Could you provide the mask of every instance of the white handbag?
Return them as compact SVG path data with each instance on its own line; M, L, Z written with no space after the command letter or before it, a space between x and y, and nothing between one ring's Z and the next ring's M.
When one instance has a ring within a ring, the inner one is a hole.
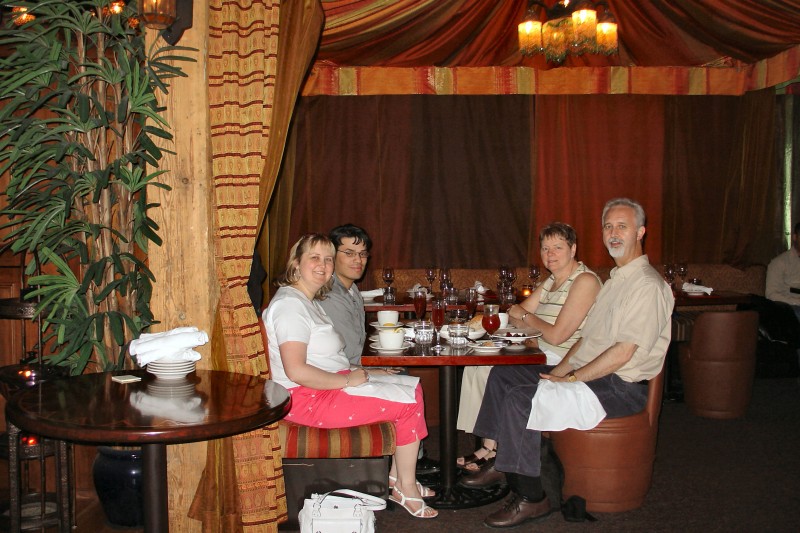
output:
M306 498L298 516L301 533L375 533L375 516L373 511L386 509L386 501L378 497L348 489L341 489L323 494L312 494L310 498Z

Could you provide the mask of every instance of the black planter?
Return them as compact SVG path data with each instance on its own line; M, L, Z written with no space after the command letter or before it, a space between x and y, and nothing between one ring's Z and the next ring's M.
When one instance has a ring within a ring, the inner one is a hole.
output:
M95 489L109 524L113 526L134 528L143 526L142 465L142 453L140 449L118 449L100 445L93 466L93 474Z

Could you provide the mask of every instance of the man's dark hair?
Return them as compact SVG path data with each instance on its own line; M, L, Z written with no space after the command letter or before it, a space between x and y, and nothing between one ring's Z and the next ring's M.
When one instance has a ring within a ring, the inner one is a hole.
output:
M352 224L345 224L332 229L329 234L329 239L333 242L336 249L338 250L342 243L342 238L354 238L354 244L364 243L366 250L369 251L372 246L372 242L365 230Z

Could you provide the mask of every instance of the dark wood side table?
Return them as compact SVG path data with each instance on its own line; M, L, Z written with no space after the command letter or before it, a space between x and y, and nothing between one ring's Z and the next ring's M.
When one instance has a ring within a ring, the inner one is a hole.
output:
M504 348L500 353L481 355L413 355L412 351L399 355L382 355L366 345L361 361L363 366L394 367L439 367L440 423L440 474L436 497L429 501L433 507L441 509L458 509L482 506L502 498L507 492L507 488L501 491L465 488L457 484L457 433L456 426L458 403L456 396L456 369L460 366L467 366L533 364L546 364L545 354L538 349L530 348L522 352L507 352Z
M22 429L42 436L72 442L95 444L141 445L143 450L144 531L148 533L169 531L166 459L166 445L215 439L254 430L281 419L289 412L291 398L285 388L261 377L220 371L198 370L181 380L159 380L144 370L132 371L88 374L45 382L13 396L5 409L10 431ZM112 381L114 374L132 374L143 378L138 382L123 384ZM192 406L191 412L171 410L176 400Z

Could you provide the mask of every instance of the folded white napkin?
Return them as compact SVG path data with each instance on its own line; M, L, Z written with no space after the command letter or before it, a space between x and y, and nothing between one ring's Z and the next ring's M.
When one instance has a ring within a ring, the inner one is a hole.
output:
M682 287L682 290L686 292L703 292L709 295L713 292L714 289L706 286L692 284L687 282L685 282Z
M419 381L418 377L406 375L376 375L370 374L370 381L354 387L343 388L344 392L350 395L379 398L400 403L416 403L415 390Z
M428 289L429 288L418 283L408 289L408 292L413 292L419 289L424 290L427 294Z
M131 404L139 410L143 415L154 416L176 422L185 423L193 423L202 421L206 415L206 410L202 405L202 399L196 396L192 396L185 398L166 398L155 396L143 391L133 391L130 397Z
M362 298L366 299L375 298L375 297L383 295L383 289L372 289L374 290L362 291L360 293L362 297Z
M195 327L180 327L166 332L151 334L142 334L139 339L133 340L130 344L129 351L131 355L135 356L139 366L144 366L155 360L196 361L200 359L200 354L191 349L209 342L207 333Z
M592 429L606 417L606 413L596 396L584 382L555 382L547 380L541 380L532 401L531 413L526 428L542 431L558 431L569 428L584 430Z
M479 294L483 294L486 292L486 288L482 283L482 282L476 280L473 286Z

